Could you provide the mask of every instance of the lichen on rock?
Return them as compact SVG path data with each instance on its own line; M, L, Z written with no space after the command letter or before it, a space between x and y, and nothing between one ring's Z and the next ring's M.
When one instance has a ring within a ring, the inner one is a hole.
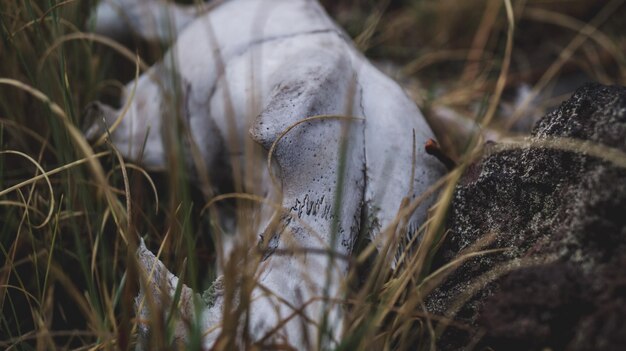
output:
M527 147L502 151L495 145L487 146L484 156L468 168L455 191L448 223L451 231L442 245L434 262L435 268L446 263L485 235L495 235L488 247L506 249L503 253L486 255L469 260L453 273L428 299L428 307L432 313L445 314L459 299L471 296L455 316L456 320L469 326L466 330L450 327L438 340L442 350L458 349L471 342L478 342L479 347L513 350L567 349L572 350L613 350L626 344L626 270L626 169L605 158L587 155L577 151L560 149L557 141L550 147ZM538 143L547 140L576 140L626 152L626 88L588 84L578 89L572 97L538 122L532 134L532 140ZM528 262L535 259L533 263L517 268L505 269L502 276L494 275L477 291L470 291L469 286L510 262Z

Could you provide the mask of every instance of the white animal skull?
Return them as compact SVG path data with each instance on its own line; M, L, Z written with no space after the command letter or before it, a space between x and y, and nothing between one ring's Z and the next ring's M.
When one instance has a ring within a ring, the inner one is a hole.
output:
M437 160L425 154L422 145L434 135L414 103L396 83L381 73L361 54L315 0L233 0L222 3L191 21L174 19L182 30L162 60L139 78L128 114L111 134L112 142L128 158L156 170L167 170L166 147L170 122L175 124L172 91L178 90L184 103L178 110L189 133L189 144L197 147L207 168L213 170L219 158L228 155L231 164L243 164L252 157L264 166L266 154L250 152L245 146L250 137L266 150L272 149L280 188L274 189L267 167L234 170L242 173L254 171L264 186L258 193L280 199L283 212L265 211L261 222L270 229L259 228L269 247L258 282L276 294L272 297L259 288L254 288L250 319L251 333L258 338L294 312L292 307L326 292L329 298L341 298L341 282L348 268L345 261L314 253L298 255L272 255L273 250L300 248L335 251L339 255L350 255L363 218L371 220L370 234L380 247L384 241L376 237L396 216L403 198L413 199L439 178L443 170ZM173 296L177 280L143 245L138 252L140 266L149 273L156 264L154 286L142 286L142 295L149 291L158 299L164 292ZM204 345L211 346L218 334L223 305L219 300L212 307L204 309L201 322L206 329L219 326L205 336ZM294 346L302 345L303 334L300 320L294 318L283 326L279 334ZM409 218L410 227L415 228L424 221L428 204L422 204ZM311 321L320 321L322 301L311 303L304 312ZM110 126L121 112L104 105L98 105ZM115 0L118 11L139 11L134 1ZM102 33L112 33L122 27L115 20L96 27ZM341 324L341 307L334 307L329 312L331 325ZM91 138L102 133L102 124L94 123L87 133ZM143 13L162 11L154 2L149 2ZM161 37L160 31L136 31L149 38ZM168 4L174 17L188 11ZM146 317L149 312L145 304L137 313ZM353 119L331 117L307 118L319 116L346 115ZM313 324L308 325L310 336L318 332ZM188 299L194 294L186 287L183 292ZM278 219L280 226L268 226L272 219ZM171 85L172 72L176 72L177 84ZM334 336L337 341L341 328L335 328ZM135 83L130 82L127 87L128 95ZM179 336L185 338L184 327Z

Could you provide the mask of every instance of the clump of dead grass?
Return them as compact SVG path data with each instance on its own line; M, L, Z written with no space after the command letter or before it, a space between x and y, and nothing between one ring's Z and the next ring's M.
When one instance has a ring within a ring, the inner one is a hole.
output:
M147 66L138 56L152 61L163 51L141 42L139 55L108 39L85 33L83 24L93 3L70 0L51 5L43 1L7 2L0 11L0 206L2 226L0 241L3 263L0 273L0 347L8 349L132 349L135 339L134 299L139 279L134 254L141 235L189 286L201 290L208 288L216 273L207 262L215 263L220 231L217 213L202 213L203 206L217 200L190 185L182 165L166 176L149 174L136 165L125 162L103 137L95 151L79 131L82 107L96 98L115 100L121 85ZM624 1L612 1L598 5L582 2L563 13L558 5L533 0L518 2L491 0L464 2L447 0L438 2L394 1L373 4L362 1L337 1L326 5L372 59L393 61L396 71L434 126L445 151L460 165L416 201L402 204L396 223L385 230L400 233L404 217L427 196L440 195L429 220L420 230L420 244L389 241L379 253L371 243L363 242L352 258L345 300L328 302L345 305L346 315L343 337L336 349L435 349L438 336L454 321L454 311L444 316L433 316L424 308L424 298L455 267L474 256L491 254L483 250L490 236L437 271L431 271L430 259L445 236L445 221L454 188L466 165L479 155L485 131L495 130L499 136L524 135L519 121L533 117L558 102L565 91L550 92L565 76L583 74L602 83L626 84L622 17ZM232 260L223 262L224 272L232 278L224 282L225 294L232 297L241 286L246 297L254 285L255 261L247 259L250 247L237 247ZM242 299L223 326L225 335L215 347L225 349L235 345L250 348L260 346L235 340L249 300ZM172 344L171 320L155 320L151 325L161 331L152 342L165 346ZM198 346L202 331L190 320L192 345ZM388 264L400 245L405 247L396 270ZM260 199L239 194L235 208ZM592 147L587 151L609 156L623 163L623 157ZM530 91L515 103L515 95L524 83ZM452 117L437 125L444 108L453 111ZM578 144L556 142L551 146L577 149ZM512 114L502 107L512 103ZM197 234L211 232L212 238Z

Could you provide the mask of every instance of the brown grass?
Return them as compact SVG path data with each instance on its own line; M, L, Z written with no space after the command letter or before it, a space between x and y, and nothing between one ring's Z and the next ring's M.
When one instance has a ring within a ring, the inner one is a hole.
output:
M238 290L243 298L222 325L224 334L215 348L230 349L234 346L253 349L262 347L245 338L240 342L237 322L244 316L258 271L257 258L248 257L251 245L234 248L234 258L226 261L215 249L220 246L221 225L216 210L204 217L203 210L218 202L237 199L235 207L266 200L239 188L236 194L214 196L206 185L200 191L190 183L182 167L175 168L166 178L125 162L103 136L98 144L89 145L80 131L82 107L96 98L115 100L120 82L130 81L163 51L140 42L137 54L118 43L83 31L91 2L64 1L51 5L45 1L8 1L0 8L0 222L0 258L3 264L0 270L0 348L9 350L78 349L132 349L135 342L134 298L139 280L134 254L141 235L171 269L183 276L186 284L200 291L209 287L215 276L215 264L223 264L225 297L233 297ZM611 84L626 84L624 1L585 2L581 1L406 1L376 3L361 1L325 1L331 13L375 62L392 61L390 73L401 80L428 118L436 120L438 109L445 107L480 127L467 131L461 123L447 122L435 130L446 152L456 158L460 166L413 203L405 203L398 212L397 220L387 229L393 238L405 219L420 202L438 191L439 197L428 222L421 227L419 246L407 245L397 269L391 271L389 262L402 240L391 240L378 253L373 243L364 242L349 260L351 269L346 280L345 300L326 302L346 306L344 335L335 349L350 350L435 350L436 340L447 326L466 327L454 320L455 309L443 316L429 314L424 305L425 296L452 270L469 257L492 254L479 243L438 271L431 271L430 261L446 234L446 217L455 186L465 167L480 154L484 131L493 130L506 137L526 136L530 119L557 103L577 86L581 76ZM555 147L598 155L623 166L625 157L617 151L555 139L540 147ZM165 348L173 344L170 320L151 321L152 325L164 332L152 340ZM523 261L498 267L475 282L476 288L510 268L532 263ZM197 321L188 321L192 336L191 346L196 346L203 331L197 329ZM252 239L258 234L241 211L238 219ZM445 140L456 132L468 137L462 146ZM503 139L504 148L527 146L521 139ZM514 97L524 83L531 92L516 103ZM213 237L199 236L199 232L211 232ZM563 83L570 77L575 83Z

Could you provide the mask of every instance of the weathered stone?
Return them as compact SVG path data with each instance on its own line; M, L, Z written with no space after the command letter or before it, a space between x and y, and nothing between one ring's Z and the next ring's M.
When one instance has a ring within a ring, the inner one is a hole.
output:
M440 347L445 350L456 349L479 339L478 345L510 350L540 350L546 348L576 350L615 350L626 344L626 222L626 170L607 159L559 149L557 140L555 148L539 147L499 150L498 145L488 145L484 157L468 168L455 192L448 223L450 232L435 258L434 267L440 266L487 234L495 235L488 248L506 248L505 252L472 259L461 266L429 297L428 306L433 313L444 314L459 298L472 296L456 315L457 320L469 324L470 331L449 327L439 340ZM539 121L533 132L533 140L539 143L554 138L573 138L626 152L626 88L588 84L577 90L571 98ZM486 272L503 267L513 260L518 260L519 268L506 268L500 278L492 274L493 279L477 291L470 291L470 286L485 277Z

